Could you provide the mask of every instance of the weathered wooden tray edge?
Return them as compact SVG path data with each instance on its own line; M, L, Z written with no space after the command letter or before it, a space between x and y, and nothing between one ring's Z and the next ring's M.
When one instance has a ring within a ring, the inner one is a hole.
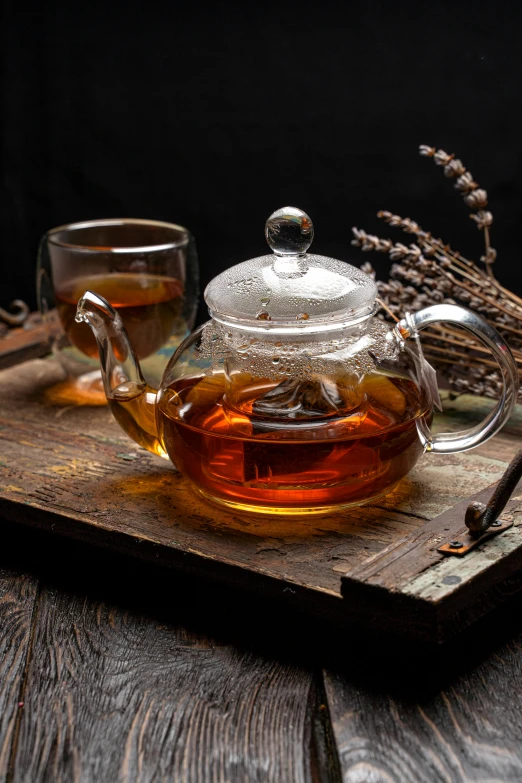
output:
M0 498L0 516L6 520L110 549L116 552L226 584L267 598L280 600L289 607L332 622L349 637L354 631L363 629L431 644L440 644L450 639L522 589L522 506L517 498L509 510L516 524L502 535L490 539L468 556L475 566L466 570L466 577L456 582L455 577L463 567L464 560L441 556L425 568L421 558L416 571L432 589L415 589L415 579L390 589L390 584L373 584L358 577L366 570L372 570L372 563L389 560L395 550L427 549L439 530L443 538L452 537L451 526L444 528L447 512L378 555L342 577L342 598L332 593L286 581L248 568L240 564L214 558L199 552L190 552L150 541L135 534L105 529L92 523L34 505L21 504L6 498ZM482 500L487 499L493 490L494 485L476 494ZM437 583L436 570L442 571L442 577ZM458 505L465 507L467 500Z
M191 552L151 541L147 538L141 538L134 533L106 529L92 523L34 505L20 504L8 498L0 497L0 518L8 522L41 530L51 534L91 544L165 567L172 568L204 578L210 582L214 580L270 598L282 599L286 603L315 615L337 622L345 621L343 599L330 592L314 589L259 572L237 563L217 559L200 552Z
M431 637L431 641L442 641L459 632L522 588L522 480L498 520L504 523L498 537L490 537L491 529L479 546L462 557L450 556L439 552L439 545L467 536L467 530L463 522L466 509L472 499L486 504L493 492L496 483L457 504L429 522L414 533L395 543L342 577L342 595L351 605L351 614L355 617L371 606L372 615L365 618L366 624L383 629L396 624L399 617L404 631L415 637Z

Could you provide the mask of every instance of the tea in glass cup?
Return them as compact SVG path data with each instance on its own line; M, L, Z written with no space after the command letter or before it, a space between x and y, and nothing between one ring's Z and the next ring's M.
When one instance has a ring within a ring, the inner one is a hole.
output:
M64 402L103 404L105 399L98 367L98 351L96 342L89 327L75 321L77 303L86 289L94 290L107 299L119 314L131 338L138 357L144 361L144 374L153 383L159 381L166 357L170 356L193 327L197 308L198 282L198 265L195 244L190 232L181 226L157 221L133 219L105 219L59 226L47 232L40 243L37 279L38 303L45 318L55 308L63 331L59 350L55 339L55 351L67 375L67 382L57 390L57 398L62 396Z

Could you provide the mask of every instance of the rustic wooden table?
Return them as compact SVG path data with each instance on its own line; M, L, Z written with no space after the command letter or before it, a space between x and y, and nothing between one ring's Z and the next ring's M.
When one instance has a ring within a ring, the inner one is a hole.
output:
M258 597L188 575L4 521L0 565L0 779L16 781L278 781L349 781L353 783L414 783L436 781L521 781L522 773L522 688L520 684L522 641L522 598L513 598L442 650L389 646L386 641L354 633L341 639L333 628L287 609L274 599ZM480 450L490 466L498 460L498 472L519 446L522 424L517 423ZM46 444L36 443L36 421L28 421L25 448L34 454L36 472ZM93 414L113 434L107 410ZM69 415L64 408L53 413L59 422ZM4 456L15 445L3 438Z

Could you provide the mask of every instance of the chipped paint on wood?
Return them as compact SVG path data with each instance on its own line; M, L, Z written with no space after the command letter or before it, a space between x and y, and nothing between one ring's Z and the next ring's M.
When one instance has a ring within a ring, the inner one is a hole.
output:
M403 594L431 602L437 602L463 588L478 575L491 567L492 563L500 560L515 551L522 546L522 510L514 514L514 526L500 535L490 539L461 558L446 558L406 584L400 589Z

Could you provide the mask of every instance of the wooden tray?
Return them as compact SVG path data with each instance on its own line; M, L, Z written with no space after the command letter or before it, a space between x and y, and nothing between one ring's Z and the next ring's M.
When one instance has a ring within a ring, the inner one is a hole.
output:
M521 442L522 414L520 407L502 434L475 452L451 456L427 455L396 491L376 505L320 518L261 518L225 512L202 501L170 464L144 451L124 435L106 407L92 408L54 405L49 390L62 376L54 359L34 360L0 372L0 514L8 520L35 526L125 552L284 600L292 607L320 614L347 628L352 621L378 630L386 628L428 641L441 641L465 626L520 587L522 502L513 503L510 510L511 529L481 545L463 559L446 558L435 550L443 538L451 539L464 525L461 515L425 524L498 479ZM459 428L484 415L492 401L463 397L449 405L452 423ZM439 424L447 430L448 416L443 415Z

